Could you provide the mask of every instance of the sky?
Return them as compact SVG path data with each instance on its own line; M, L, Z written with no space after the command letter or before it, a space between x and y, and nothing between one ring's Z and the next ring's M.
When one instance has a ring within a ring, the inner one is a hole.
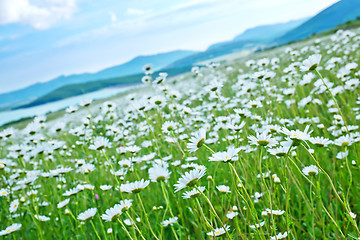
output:
M0 93L6 92L26 87L34 83L47 81L62 75L67 75L88 72L96 72L102 69L126 62L139 55L147 55L181 49L203 51L211 44L231 39L245 30L255 26L289 21L312 16L339 0L130 0L0 0Z

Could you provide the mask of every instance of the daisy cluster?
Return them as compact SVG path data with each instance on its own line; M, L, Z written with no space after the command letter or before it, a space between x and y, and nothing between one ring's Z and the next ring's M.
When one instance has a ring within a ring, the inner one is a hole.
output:
M360 99L359 92L360 36L357 32L340 30L333 35L255 54L245 60L195 67L187 74L171 78L165 73L155 76L150 65L144 66L143 89L120 98L100 103L85 100L78 106L70 106L60 119L48 120L46 116L37 116L23 129L7 128L0 130L0 201L2 208L0 215L1 225L0 235L13 235L15 239L56 239L63 235L70 239L210 239L218 237L230 239L358 239L360 235L357 216L360 212L360 178L358 162L360 155Z

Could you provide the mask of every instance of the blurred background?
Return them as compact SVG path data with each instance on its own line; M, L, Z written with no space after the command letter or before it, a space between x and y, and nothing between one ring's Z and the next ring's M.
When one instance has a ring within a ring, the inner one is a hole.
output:
M213 61L220 61L226 58L246 56L257 51L301 40L313 35L328 31L341 24L357 25L360 14L360 1L356 0L221 0L189 0L173 1L155 0L151 1L141 0L125 1L111 0L0 0L0 112L0 124L32 115L35 107L43 106L35 110L44 112L60 109L86 98L100 98L121 92L140 84L144 65L148 63L152 63L154 74L165 71L172 76L188 71L195 65L203 65Z

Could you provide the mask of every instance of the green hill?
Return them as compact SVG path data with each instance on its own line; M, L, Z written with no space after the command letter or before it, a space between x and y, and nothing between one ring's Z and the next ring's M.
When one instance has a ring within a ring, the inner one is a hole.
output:
M197 52L191 51L179 50L175 51L146 56L139 56L126 63L117 66L111 67L95 73L76 74L67 76L61 76L47 82L41 83L37 83L26 88L11 92L2 94L0 94L0 109L7 109L30 103L43 96L57 89L67 85L78 84L118 77L130 75L143 72L142 67L146 64L150 63L153 65L153 69L158 70L168 65L177 60L196 53Z
M75 84L64 86L53 91L41 97L30 103L17 107L17 109L31 107L51 102L91 92L106 88L113 87L118 86L116 87L123 86L132 85L141 83L141 79L144 74L134 74L132 75L107 79L99 81L94 81L85 83ZM167 72L169 77L177 75L186 72L190 71L191 66L184 66L186 67L167 69L162 70ZM156 72L152 75L157 76L159 72Z

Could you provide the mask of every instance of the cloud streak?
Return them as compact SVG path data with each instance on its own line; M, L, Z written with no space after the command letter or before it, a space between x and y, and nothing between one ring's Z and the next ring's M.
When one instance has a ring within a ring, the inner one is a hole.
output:
M182 24L195 23L198 21L204 21L203 18L216 13L219 5L221 5L221 1L217 0L194 0L185 3L179 4L164 10L153 11L149 10L132 9L131 11L132 15L137 15L137 18L131 18L120 21L114 22L111 24L85 32L71 36L57 42L55 47L61 47L86 41L91 41L100 38L107 38L116 35L133 35L139 33L143 34L145 32L168 28L177 26L181 27ZM234 0L229 0L228 3L235 2ZM129 9L125 12L129 14Z
M48 29L61 19L69 19L76 10L76 0L42 0L38 1L38 5L34 4L28 0L0 0L0 24L19 23L29 25L34 28L40 30Z

